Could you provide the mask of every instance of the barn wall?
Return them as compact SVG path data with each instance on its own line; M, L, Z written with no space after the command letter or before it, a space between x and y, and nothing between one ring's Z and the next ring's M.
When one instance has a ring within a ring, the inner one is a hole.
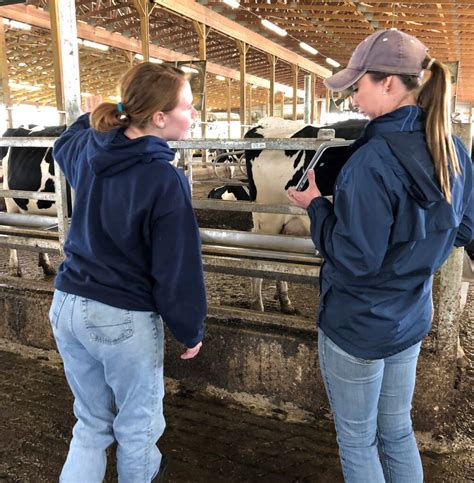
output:
M230 397L242 398L242 393L259 398L274 407L294 407L318 414L327 411L327 402L317 360L317 333L315 328L294 324L290 327L244 319L224 320L217 317L208 317L205 344L199 357L192 362L180 360L179 356L183 348L167 334L165 374L186 389L213 392L217 388ZM435 281L434 299L436 311L432 334L424 341L418 369L418 376L414 407L415 426L417 430L445 434L450 434L455 414L456 344L458 331L459 283L459 261L461 253L458 249ZM25 281L6 278L0 281L0 336L21 343L47 349L55 348L49 325L48 314L53 289L50 283Z

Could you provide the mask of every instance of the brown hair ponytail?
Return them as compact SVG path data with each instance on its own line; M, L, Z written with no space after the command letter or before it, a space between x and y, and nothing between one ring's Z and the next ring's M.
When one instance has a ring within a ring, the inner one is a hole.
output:
M91 126L98 131L108 131L120 127L135 126L141 128L145 127L152 117L154 113L159 111L166 112L173 110L178 105L180 92L186 81L186 77L183 71L172 66L143 62L128 70L124 75L119 83L121 102L117 104L108 102L101 103L91 114Z
M422 86L418 95L417 102L426 114L426 137L428 147L432 156L436 175L439 181L441 189L447 202L451 203L451 191L450 174L457 175L461 172L451 132L450 106L451 100L451 81L449 69L440 62L427 56L422 67L431 71L431 77Z
M117 103L105 102L96 107L91 115L91 124L93 128L99 131L108 131L120 127L125 127L129 125L129 118L125 112L120 112Z

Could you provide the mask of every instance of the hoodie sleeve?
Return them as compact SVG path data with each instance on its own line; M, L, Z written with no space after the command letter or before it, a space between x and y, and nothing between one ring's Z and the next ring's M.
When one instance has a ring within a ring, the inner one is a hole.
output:
M314 198L308 208L308 212L311 222L311 237L317 248L325 260L340 270L347 272L355 276L362 276L374 274L380 269L387 250L393 219L391 203L381 176L373 167L358 164L357 169L348 169L345 173L341 173L335 193L334 205L322 197ZM371 156L377 156L372 151Z
M78 141L78 134L89 128L90 124L89 120L90 114L87 113L82 115L70 126L64 131L54 144L53 149L53 157L65 175L71 186L75 187L74 179L75 171L75 163L77 158L78 148L82 145Z
M183 180L176 170L170 166L173 170L175 178L166 190L164 194L166 201L163 206L158 208L158 216L153 225L152 232L152 275L154 279L153 294L158 311L176 339L187 347L193 347L204 338L204 322L207 312L207 303L206 299L201 254L201 242L198 228L191 202L186 180Z

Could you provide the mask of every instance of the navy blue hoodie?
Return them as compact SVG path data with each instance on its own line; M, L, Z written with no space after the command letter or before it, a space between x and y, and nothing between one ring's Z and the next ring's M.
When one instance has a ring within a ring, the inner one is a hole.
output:
M401 351L420 341L430 331L432 315L432 276L447 258L454 246L465 246L473 237L472 165L470 157L459 139L454 139L462 174L452 180L452 202L447 204L435 175L432 159L427 147L424 132L424 114L417 106L406 106L371 121L366 127L362 136L354 144L352 155L339 174L334 193L334 205L322 197L315 198L308 208L311 224L312 239L325 260L321 275L321 298L317 322L327 336L345 351L356 357L367 359L384 358Z
M159 313L177 340L191 348L202 340L204 331L203 323L207 312L199 232L192 207L189 186L184 174L169 163L174 159L174 153L165 141L155 136L146 136L131 140L124 135L122 128L103 133L90 128L88 114L82 116L66 130L54 144L53 155L75 192L75 198L70 230L64 247L66 258L59 269L55 284L58 289L120 308L139 311L151 311Z

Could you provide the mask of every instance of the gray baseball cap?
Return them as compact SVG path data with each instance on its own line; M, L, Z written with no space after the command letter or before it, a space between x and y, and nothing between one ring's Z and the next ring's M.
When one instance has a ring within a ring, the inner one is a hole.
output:
M377 31L369 36L358 45L354 51L346 68L324 80L325 86L334 91L341 91L347 89L360 79L368 71L382 72L393 74L420 75L423 70L422 65L428 50L424 44L415 37L395 29Z

